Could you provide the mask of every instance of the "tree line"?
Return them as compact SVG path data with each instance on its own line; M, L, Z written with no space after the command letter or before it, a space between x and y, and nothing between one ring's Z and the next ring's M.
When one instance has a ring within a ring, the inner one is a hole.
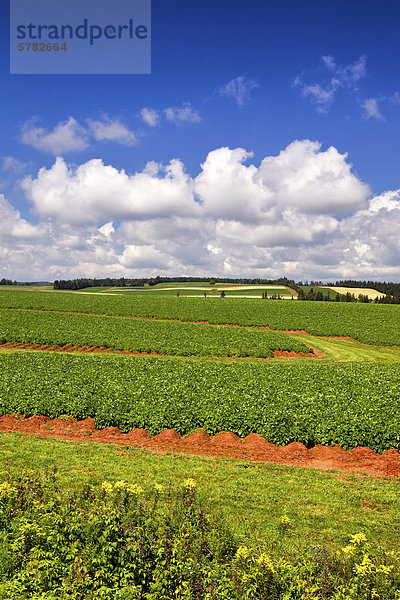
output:
M13 281L10 279L2 278L0 281L0 285L9 286L35 286L46 285L50 285L50 282L19 282L15 280Z

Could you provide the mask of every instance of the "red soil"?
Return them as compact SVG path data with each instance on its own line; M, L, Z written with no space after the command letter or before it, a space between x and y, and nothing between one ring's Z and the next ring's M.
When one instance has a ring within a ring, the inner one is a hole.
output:
M164 354L153 351L151 352L144 352L124 350L116 350L111 348L91 346L91 347L68 344L61 346L57 345L8 342L0 342L0 350L15 351L27 350L32 351L76 352L129 355L156 356L168 356ZM299 358L309 358L324 357L325 355L316 349L311 349L314 351L309 353L289 351L274 351L274 357ZM243 360L249 359L254 360L271 360L271 358L266 358L250 356L219 356L211 358L231 358ZM193 356L195 358L200 358L200 356Z
M153 437L149 437L145 429L135 429L125 434L115 427L111 427L101 430L96 430L94 419L76 421L72 418L52 420L43 416L34 416L26 419L17 414L0 417L0 431L39 435L43 437L53 437L76 441L91 441L143 448L163 453L174 452L213 457L226 457L310 468L341 471L353 473L364 473L375 476L400 477L400 453L392 448L380 455L368 448L356 448L348 452L339 446L329 447L318 445L310 449L298 442L293 442L286 446L275 446L256 433L250 433L244 440L230 432L221 432L212 437L200 429L183 438L174 430L168 429Z
M304 352L286 351L274 350L274 358L280 357L291 358L289 359L308 358L324 357L327 356L320 351L316 349L311 349L314 351L306 353Z
M153 352L144 352L124 350L116 350L111 348L92 346L91 347L68 344L62 346L58 345L40 344L9 342L0 342L0 350L18 350L43 351L66 352L100 353L114 354L143 355L148 355L165 356L164 354Z
M284 330L283 333L287 333L291 334L302 335L311 336L311 334L304 330Z

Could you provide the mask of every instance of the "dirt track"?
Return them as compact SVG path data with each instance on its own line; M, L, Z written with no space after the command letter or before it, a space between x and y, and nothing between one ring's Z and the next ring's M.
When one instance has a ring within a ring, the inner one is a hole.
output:
M380 455L368 448L356 448L348 452L339 446L329 447L318 445L310 449L295 441L287 446L276 446L268 442L260 435L253 433L242 439L230 432L221 432L211 438L204 430L200 429L185 437L181 437L175 430L165 430L155 437L149 437L145 429L135 429L125 434L115 427L111 427L101 430L96 430L94 419L76 421L71 418L52 420L44 416L34 416L26 419L19 415L8 415L0 418L0 431L20 433L58 438L74 441L90 441L128 446L140 449L148 449L161 453L176 452L211 457L227 457L262 462L266 462L314 469L333 470L354 473L363 473L375 476L400 477L400 453L396 449L388 450Z

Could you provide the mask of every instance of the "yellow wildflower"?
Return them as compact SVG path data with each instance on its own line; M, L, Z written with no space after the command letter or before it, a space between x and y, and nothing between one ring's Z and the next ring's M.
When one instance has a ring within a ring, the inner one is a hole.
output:
M364 575L373 573L376 568L371 559L366 555L363 558L363 559L361 564L356 564L355 566L357 574L362 574Z
M8 492L15 492L17 491L15 487L14 487L8 482L6 481L1 484L0 485L0 496L4 496L7 495Z
M259 557L256 559L256 563L263 567L268 569L271 573L275 571L273 563L270 557L265 553L261 553Z
M350 541L351 544L360 544L367 541L366 535L362 533L358 533L351 536L352 539Z
M160 492L162 492L164 488L162 484L155 483L154 486L155 491Z
M383 564L376 568L377 571L385 574L390 574L394 567L394 565L383 565Z
M281 522L283 525L287 525L291 522L290 521L289 517L286 514L281 517Z
M127 490L133 494L140 494L144 492L143 488L140 486L136 484L132 484L127 486Z
M102 488L105 492L107 494L112 494L113 490L113 485L106 481L102 483Z
M119 490L124 490L127 486L126 482L125 482L122 480L118 481L114 484L114 489Z
M245 546L240 546L237 551L235 556L236 560L247 560L251 555L251 553L249 549Z
M188 478L183 481L183 487L187 488L188 489L193 489L196 487L196 483L194 479L190 478Z

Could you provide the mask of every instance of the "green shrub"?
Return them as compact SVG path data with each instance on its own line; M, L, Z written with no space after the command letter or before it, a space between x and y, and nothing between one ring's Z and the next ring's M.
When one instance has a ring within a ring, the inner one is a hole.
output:
M207 586L212 586L219 565L230 559L235 550L234 539L223 523L198 496L192 480L186 480L180 488L163 490L158 484L146 492L138 485L130 485L120 480L113 485L107 482L98 487L86 486L80 491L68 496L60 490L53 474L44 479L28 473L18 479L7 478L0 486L0 520L1 530L0 557L0 597L18 599L105 598L160 600L174 597L183 598L207 597Z

